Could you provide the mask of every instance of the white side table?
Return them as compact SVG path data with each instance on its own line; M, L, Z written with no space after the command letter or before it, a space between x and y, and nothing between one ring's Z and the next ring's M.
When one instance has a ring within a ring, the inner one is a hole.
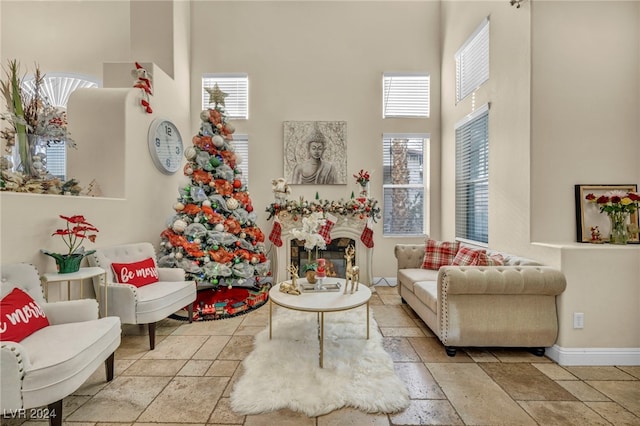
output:
M69 299L71 294L70 290L71 286L71 282L78 282L80 285L80 298L83 298L83 289L82 282L88 279L92 279L95 277L99 277L102 285L97 288L104 287L104 298L105 312L107 312L106 271L99 267L82 267L79 271L70 273L57 273L59 272L46 273L41 276L41 280L44 285L45 291L45 299L49 302L48 293L48 288L50 283L63 282L67 282L67 294ZM96 295L96 296L100 302L100 293Z

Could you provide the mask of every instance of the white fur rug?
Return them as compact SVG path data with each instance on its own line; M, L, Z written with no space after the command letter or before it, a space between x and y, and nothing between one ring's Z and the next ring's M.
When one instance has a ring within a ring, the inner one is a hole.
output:
M243 360L244 373L236 383L231 394L231 408L239 414L258 414L286 408L314 417L348 406L367 412L391 413L400 411L409 405L408 390L395 373L392 359L382 346L382 338L372 314L370 318L370 339L366 340L366 306L351 310L325 314L324 369L319 368L319 330L316 313L300 312L282 308L274 309L273 320L273 339L269 340L269 327L256 335L253 351Z

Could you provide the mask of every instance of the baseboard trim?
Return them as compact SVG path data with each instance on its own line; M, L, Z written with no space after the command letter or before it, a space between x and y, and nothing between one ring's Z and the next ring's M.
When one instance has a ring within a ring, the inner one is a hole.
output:
M555 345L546 349L545 355L556 362L560 365L567 366L635 366L640 365L640 348L565 348Z

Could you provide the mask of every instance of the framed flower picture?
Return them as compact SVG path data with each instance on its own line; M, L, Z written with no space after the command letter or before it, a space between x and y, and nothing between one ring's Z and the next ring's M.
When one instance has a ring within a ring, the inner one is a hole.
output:
M597 201L602 197L620 194L637 193L637 185L633 184L624 185L584 184L577 184L575 188L576 219L577 239L578 242L592 243L602 243L609 242L611 233L611 220L607 211L601 211L601 205ZM627 227L629 231L629 238L628 243L640 244L640 238L638 233L638 229L640 224L638 210L636 207L633 213L628 214ZM614 207L619 210L619 206Z

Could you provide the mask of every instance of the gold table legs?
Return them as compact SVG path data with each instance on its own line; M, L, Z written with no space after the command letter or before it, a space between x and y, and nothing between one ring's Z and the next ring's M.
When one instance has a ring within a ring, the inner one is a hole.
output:
M319 367L324 368L323 364L324 352L324 311L318 311L317 314L318 329L319 349ZM369 340L370 336L370 305L368 300L366 306L366 339ZM272 340L272 323L273 303L270 297L269 302L269 339Z

